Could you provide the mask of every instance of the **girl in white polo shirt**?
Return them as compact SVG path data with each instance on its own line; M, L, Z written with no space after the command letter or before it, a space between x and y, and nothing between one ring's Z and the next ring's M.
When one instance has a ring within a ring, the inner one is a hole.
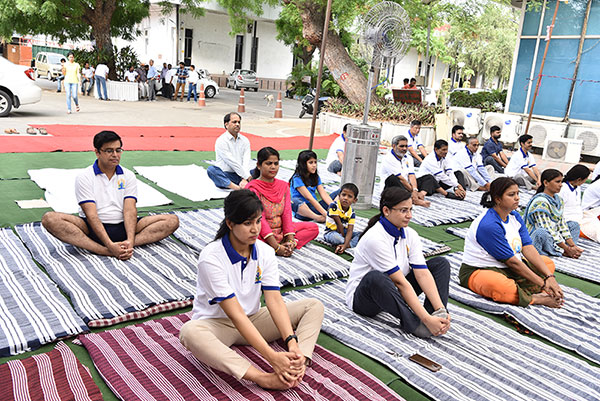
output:
M450 326L450 318L446 308L448 298L450 267L446 259L440 257L425 261L419 236L408 224L412 216L412 204L411 193L400 187L388 187L381 193L380 213L372 218L357 245L346 289L346 302L349 308L361 315L372 317L383 311L387 312L400 319L400 329L421 337L438 336L446 333ZM423 291L427 297L423 306L420 302L418 296Z
M572 167L566 174L563 179L563 181L559 195L564 200L564 218L568 225L574 228L573 232L579 232L583 217L581 185L585 182L590 174L589 168L583 165L579 164Z
M284 303L279 290L279 277L276 257L274 251L269 245L257 240L260 230L262 214L262 203L250 189L231 192L224 202L225 217L214 241L206 246L199 256L197 291L194 303L192 319L183 326L180 332L180 340L199 360L216 369L232 375L238 379L246 379L256 383L263 388L283 390L296 386L301 382L315 346L323 318L323 304L315 299L307 299L288 303ZM251 345L267 360L273 369L273 373L264 373L229 347L233 345ZM289 352L277 352L266 343L282 338ZM266 307L260 307L260 294L264 294Z
M554 264L550 258L539 255L533 244L523 220L516 210L519 206L519 188L517 183L509 177L502 177L494 180L490 186L490 191L483 193L481 204L488 209L479 216L471 225L465 240L463 259L459 274L460 284L476 293L498 302L519 305L525 307L531 304L540 304L552 307L560 307L563 303L563 293L554 276Z

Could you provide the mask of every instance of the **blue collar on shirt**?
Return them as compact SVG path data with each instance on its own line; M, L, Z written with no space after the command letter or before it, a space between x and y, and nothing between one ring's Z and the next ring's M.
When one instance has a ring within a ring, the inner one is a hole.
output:
M395 153L395 152L392 148L391 152L392 154L397 160L401 161L406 157L406 153L403 157L401 157Z
M346 141L346 140L345 136L342 132L341 137L344 142Z
M412 134L410 130L410 127L408 130L408 134L410 137L410 138L414 140L414 136Z
M444 158L440 158L435 151L435 149L433 152L436 158L436 159L438 162L442 160Z
M566 183L568 187L571 191L575 191L576 189L576 187L573 187L568 181L564 182Z
M242 272L245 268L247 263L247 259L238 253L233 247L231 243L229 237L229 233L222 238L222 242L223 246L232 265L242 261ZM253 260L257 260L257 255L256 246L252 244L251 259Z
M395 238L396 242L397 242L399 238L405 238L405 233L403 228L399 229L394 225L386 218L382 215L379 220L386 232L390 235Z
M458 143L455 139L451 137L450 139L455 143Z
M465 145L465 149L467 150L467 154L469 155L471 161L472 159L474 154L471 152L469 148Z
M528 152L524 152L522 147L521 149L520 147L520 150L524 158L527 158L528 156Z
M103 173L99 167L98 164L98 160L96 160L93 165L93 168L95 175L103 174ZM120 165L117 165L116 169L115 171L117 175L122 175L123 173L123 171Z

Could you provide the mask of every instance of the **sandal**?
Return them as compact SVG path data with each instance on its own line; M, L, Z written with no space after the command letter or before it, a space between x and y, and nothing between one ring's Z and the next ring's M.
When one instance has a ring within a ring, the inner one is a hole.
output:
M3 131L7 134L19 134L19 132L14 128L8 128L10 129L5 129L5 131Z
M26 129L26 133L30 135L36 135L37 132L35 128L29 127Z
M80 109L79 105L76 105L76 111L79 112L80 110Z
M48 133L46 129L47 128L42 127L38 129L39 134L44 135L48 135Z

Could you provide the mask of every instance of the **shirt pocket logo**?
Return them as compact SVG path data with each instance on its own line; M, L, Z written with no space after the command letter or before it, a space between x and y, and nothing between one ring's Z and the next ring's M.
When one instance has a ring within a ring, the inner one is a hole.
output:
M257 270L255 278L255 284L261 283L262 281L262 271L260 267L261 266L257 266Z
M121 178L121 179L118 180L117 185L117 189L120 190L124 190L125 188L125 180Z

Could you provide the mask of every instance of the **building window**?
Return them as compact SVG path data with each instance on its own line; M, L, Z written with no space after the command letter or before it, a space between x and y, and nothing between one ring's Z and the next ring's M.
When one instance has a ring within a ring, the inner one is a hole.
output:
M250 69L256 72L257 72L257 62L258 48L259 38L253 36L252 41L251 56L250 65Z
M236 69L240 69L242 68L243 60L243 54L244 36L242 35L237 35L236 38L235 57L234 66L234 70Z
M185 29L184 48L184 63L187 67L191 65L192 52L192 48L193 30L191 29Z

